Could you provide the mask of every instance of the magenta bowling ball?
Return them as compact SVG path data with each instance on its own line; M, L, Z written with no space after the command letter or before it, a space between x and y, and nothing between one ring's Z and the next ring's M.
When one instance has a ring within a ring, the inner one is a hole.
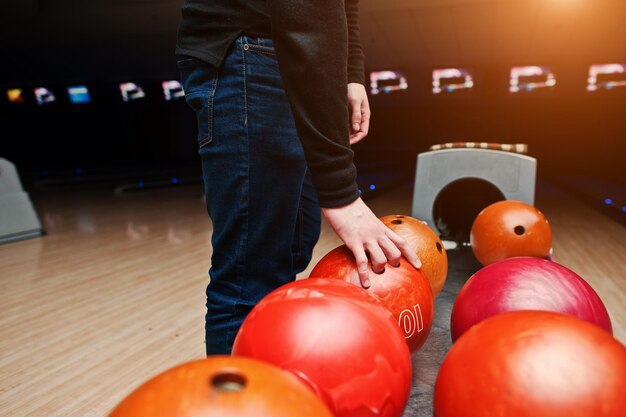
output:
M531 310L548 311L571 315L597 325L612 334L611 322L607 311L602 301L592 287L576 273L557 263L539 258L520 257L508 259L486 266L474 274L461 289L454 303L451 319L451 333L453 341L457 339L472 326L487 318L510 311Z

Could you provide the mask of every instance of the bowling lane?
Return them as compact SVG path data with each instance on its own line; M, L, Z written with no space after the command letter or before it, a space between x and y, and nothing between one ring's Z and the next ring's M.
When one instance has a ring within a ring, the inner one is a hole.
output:
M539 183L536 205L550 221L553 231L555 259L577 272L593 286L605 303L611 317L615 337L624 343L626 337L626 234L623 226L550 184ZM448 251L449 263L448 277L442 292L435 302L435 315L431 332L423 347L412 356L414 379L408 404L404 414L405 417L431 417L433 413L433 388L441 363L452 344L450 336L450 318L453 303L461 287L472 274L481 268L468 247L460 250ZM401 213L410 213L410 199L412 187L403 187L394 190L372 201L371 205L378 215ZM332 234L327 228L323 233Z
M538 191L537 205L544 213L552 225L555 254L555 260L578 273L593 287L604 302L609 312L612 321L614 336L622 342L626 344L626 227L615 220L557 188L542 183Z
M466 248L462 250L448 251L449 265L448 275L445 286L435 302L435 315L430 335L420 350L412 356L413 374L413 381L410 398L403 416L407 417L431 417L433 413L433 387L441 364L452 343L450 336L450 319L453 303L460 289L469 276L481 267L474 257L471 251Z
M32 198L49 234L45 237L0 246L0 367L0 416L103 416L132 389L156 374L176 364L203 356L204 288L206 284L210 252L209 246L210 224L204 212L200 185L115 195L108 190L79 193L68 190L32 194ZM549 218L554 230L556 258L588 280L604 300L612 318L616 338L626 343L626 236L623 226L557 189L543 184L538 189L537 205ZM411 399L405 416L430 415L430 390L440 363L449 345L448 323L452 299L461 285L477 267L469 253L450 252L450 271L444 293L437 301L434 327L427 343L413 358L415 376ZM381 194L369 202L378 215L410 213L412 188L406 185ZM328 225L324 224L321 240L314 253L313 265L327 252L340 243Z
M204 211L200 186L174 188L116 196L110 190L85 192L61 188L31 195L49 236L0 246L0 385L0 415L13 417L42 416L102 417L133 388L157 373L185 361L203 356L205 290L210 253L209 246L210 224Z

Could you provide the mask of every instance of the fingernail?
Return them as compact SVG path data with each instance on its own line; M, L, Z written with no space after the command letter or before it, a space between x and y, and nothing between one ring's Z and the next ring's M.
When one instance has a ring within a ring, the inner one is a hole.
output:
M365 289L369 288L371 284L369 279L366 279L364 282L363 286Z
M358 123L354 123L353 125L353 129L356 131L360 130L360 125Z

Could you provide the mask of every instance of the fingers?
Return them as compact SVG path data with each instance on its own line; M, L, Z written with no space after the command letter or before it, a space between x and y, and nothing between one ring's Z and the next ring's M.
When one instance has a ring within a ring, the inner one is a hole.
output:
M383 273L385 269L385 265L387 262L387 258L383 252L383 251L377 242L371 243L365 243L365 248L369 256L370 261L372 265L372 271L377 274Z
M322 209L324 215L337 234L354 255L359 280L363 288L371 287L372 271L379 274L384 272L386 263L395 266L399 266L401 256L403 256L416 268L421 267L421 263L414 251L405 240L401 238L382 223L359 197L351 203L340 207Z
M360 130L366 137L369 132L369 128L371 115L371 112L367 98L367 97L361 102L361 115Z
M414 250L408 243L408 242L389 229L387 229L386 234L387 236L400 251L403 256L416 268L421 268L422 264L419 258L416 254Z
M362 287L366 289L370 287L369 270L368 259L364 250L362 248L357 250L351 249L355 257L356 264L360 282Z
M361 141L366 135L366 134L362 132L357 132L359 133L351 134L350 137L350 144L352 145Z
M370 119L371 113L367 93L363 84L357 83L348 83L348 102L350 113L350 145L357 143L367 136L369 131Z
M381 274L385 272L385 266L388 263L394 267L400 267L401 250L397 248L395 244L387 237L385 236L380 242L375 242L365 243L360 247L351 249L355 257L358 275L362 287L366 289L371 286L370 273L370 263L371 265L371 271L377 274ZM420 261L413 253L413 257Z
M351 132L356 133L361 131L361 123L362 119L361 110L361 103L357 100L355 100L350 103L351 111Z
M400 259L402 255L400 250L396 246L386 235L379 243L380 247L382 250L386 258L388 263L394 267L400 267Z
M363 99L358 106L356 104L352 106L352 122L350 138L350 143L351 145L355 144L359 142L368 135L369 131L370 119L371 114L368 103L367 99ZM357 118L355 116L355 109L360 108ZM355 120L359 120L359 122L355 124Z

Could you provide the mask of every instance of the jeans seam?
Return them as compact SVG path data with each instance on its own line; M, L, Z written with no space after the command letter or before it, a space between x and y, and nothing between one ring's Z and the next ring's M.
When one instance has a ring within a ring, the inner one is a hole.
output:
M254 53L263 54L271 56L276 56L276 54L271 52L258 50L249 49L249 52Z
M254 52L267 54L271 55L275 55L275 50L273 47L257 44L258 45L252 44L245 43L248 52Z
M216 92L218 81L219 73L216 69L211 85L211 90L210 90L207 102L208 106L207 119L207 138L200 143L200 147L204 146L212 142L213 138L213 112L214 99Z
M240 39L242 50L242 63L243 85L244 117L245 141L246 150L245 154L247 159L246 164L246 179L245 177L246 196L245 207L243 211L245 232L243 233L244 241L242 245L241 245L243 253L243 273L241 274L242 278L246 276L248 271L248 260L249 229L250 231L249 222L250 192L250 150L249 133L247 121L247 81L245 52L243 49L243 38ZM243 297L245 277L239 288L239 292L235 306L236 314L240 314L241 310L241 302Z
M208 92L206 100L207 112L206 118L207 126L207 136L203 139L198 142L198 147L201 148L209 144L212 140L212 95L213 95L212 91L214 91L212 86L212 88L206 92Z
M250 138L248 124L247 92L247 69L245 53L242 47L243 67L243 76L244 98L244 109L245 113L244 117L244 121L246 153L246 181L245 183L247 188L246 193L245 228L246 226L246 239L244 249L244 259L246 260L244 266L244 277L248 271L249 233L250 229L249 224L250 194L250 172L251 168L250 145ZM240 293L240 300L243 293L243 289Z
M201 148L207 145L212 142L211 138L209 137L206 138L202 140L198 143L198 147Z
M242 60L243 84L244 112L244 126L247 126L248 119L247 98L247 82L246 73L247 69L246 62L245 52L243 48L243 39L240 40L242 46L241 50Z
M218 84L219 74L217 70L215 70L209 88L204 88L196 90L187 94L186 97L188 104L191 97L198 96L203 102L203 104L206 108L206 115L204 119L200 118L200 113L196 111L199 123L201 121L206 122L207 131L206 136L201 139L199 137L197 147L201 148L212 142L213 138L213 132L214 100Z

